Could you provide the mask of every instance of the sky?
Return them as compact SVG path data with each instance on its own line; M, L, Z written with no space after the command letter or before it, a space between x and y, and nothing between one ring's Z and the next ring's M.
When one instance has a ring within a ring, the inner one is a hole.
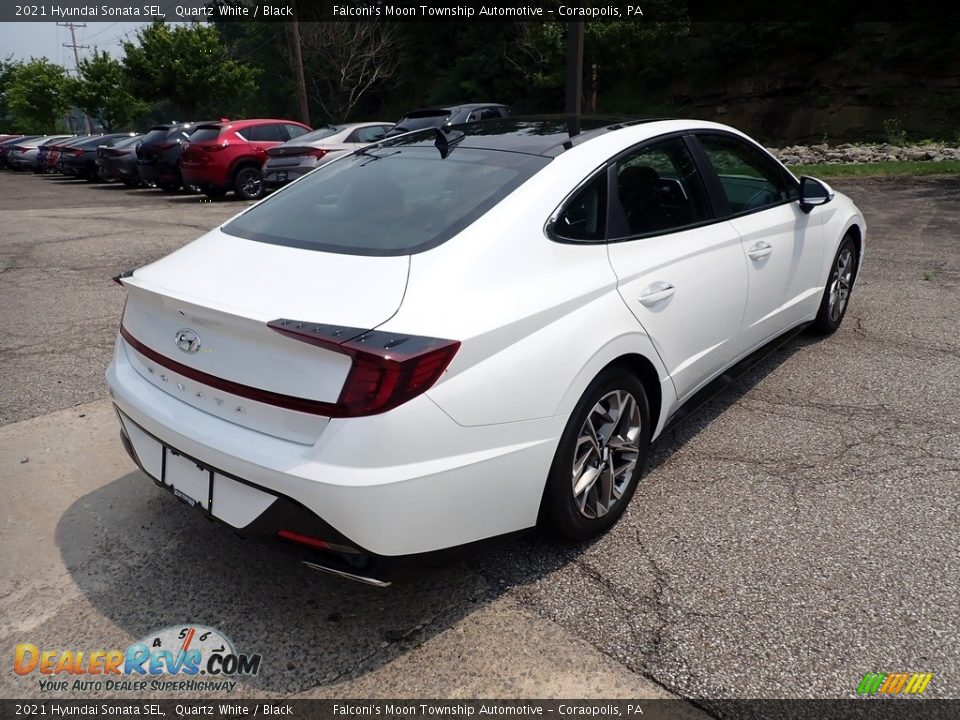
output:
M73 50L62 45L71 41L69 29L49 22L0 22L0 59L4 59L10 55L20 60L43 56L72 70L74 66ZM96 22L76 29L77 45L91 45L90 49L80 50L81 53L92 53L94 46L118 58L123 55L121 44L126 39L134 40L137 29L147 24L142 22Z

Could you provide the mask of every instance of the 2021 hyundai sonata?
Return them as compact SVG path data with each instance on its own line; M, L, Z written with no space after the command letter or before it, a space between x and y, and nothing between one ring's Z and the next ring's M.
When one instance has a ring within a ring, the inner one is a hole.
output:
M865 221L853 202L813 178L798 179L759 145L732 128L706 121L514 118L411 133L366 147L312 172L167 257L119 278L128 296L108 380L127 448L144 472L181 499L244 533L274 537L309 555L312 566L379 583L410 562L420 564L475 543L543 524L576 541L597 535L616 522L636 489L649 444L672 422L765 350L804 326L828 334L841 324L863 255Z

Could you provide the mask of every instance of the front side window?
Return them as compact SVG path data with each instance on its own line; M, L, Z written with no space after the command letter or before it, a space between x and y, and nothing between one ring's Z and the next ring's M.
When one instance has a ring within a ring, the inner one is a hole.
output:
M621 212L618 216L619 225L614 234L619 237L644 235L673 231L705 221L709 216L704 188L698 169L682 138L677 137L648 145L630 153L616 165L616 195Z
M797 194L794 183L790 182L783 170L776 162L758 149L741 139L725 135L705 135L698 135L700 144L715 170L733 214L747 213L778 205L795 198Z
M223 227L224 232L238 237L285 246L351 254L385 256L411 254L439 245L472 223L550 162L548 158L517 153L457 148L443 158L435 147L405 147L389 146L362 150L318 169L250 209Z
M600 172L580 189L566 204L551 227L552 232L560 238L588 242L604 241L606 234L607 192L607 176L605 170Z

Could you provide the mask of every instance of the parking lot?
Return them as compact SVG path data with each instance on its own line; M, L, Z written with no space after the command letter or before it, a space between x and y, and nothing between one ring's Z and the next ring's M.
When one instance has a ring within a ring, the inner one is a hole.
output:
M955 588L960 569L960 183L957 179L871 180L833 183L860 204L868 223L865 264L843 328L828 339L796 338L657 443L631 507L611 533L589 546L575 547L535 535L413 581L378 590L319 575L195 516L139 474L120 447L103 380L123 304L123 292L109 277L165 255L245 207L243 202L0 172L0 489L7 508L2 520L0 642L8 648L25 641L50 649L121 648L153 630L188 621L220 628L242 651L262 653L265 669L236 694L354 697L542 696L633 697L670 693L684 697L850 697L866 671L933 672L927 696L960 695L960 599ZM14 698L37 694L36 678L24 678L0 673L0 694Z

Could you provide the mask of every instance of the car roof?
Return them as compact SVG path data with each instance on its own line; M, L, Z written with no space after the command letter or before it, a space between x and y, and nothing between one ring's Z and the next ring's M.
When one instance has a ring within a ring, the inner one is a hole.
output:
M201 123L197 123L197 129L210 129L214 128L232 130L238 130L257 125L266 124L295 124L300 126L307 127L298 121L287 119L258 118L254 119L210 121Z
M492 103L464 103L423 107L412 110L403 115L404 118L416 117L419 113L428 116L431 114L450 113L456 110L466 110L480 108L493 107L508 108L509 106L504 104L491 102Z
M448 127L448 132L453 130L462 132L466 135L456 144L460 147L479 149L498 150L553 157L577 145L616 130L664 119L660 118L638 118L623 116L517 116L458 124ZM433 144L436 138L436 129L426 129L399 136L386 141L390 144L425 145Z

